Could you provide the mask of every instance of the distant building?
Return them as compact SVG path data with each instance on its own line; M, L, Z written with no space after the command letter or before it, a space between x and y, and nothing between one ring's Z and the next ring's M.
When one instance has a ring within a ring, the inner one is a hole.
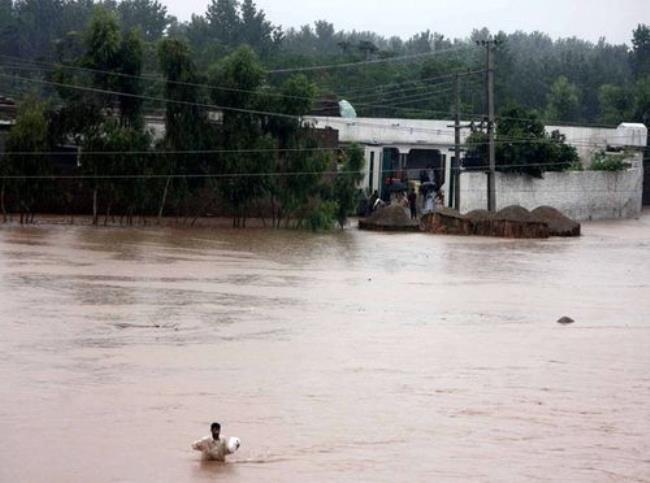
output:
M451 171L454 161L454 137L453 120L388 119L384 118L352 118L313 116L305 116L304 121L307 125L320 129L332 128L338 131L341 146L357 144L364 150L366 162L363 181L361 187L369 193L375 190L382 191L387 185L388 180L398 174L411 180L419 180L422 170L433 170L436 184L442 187L446 200L450 202ZM589 167L595 153L603 150L628 148L643 149L647 143L647 130L644 125L625 123L616 128L602 128L555 126L547 126L546 130L549 134L557 130L566 137L566 143L576 148L583 166ZM470 133L469 130L461 130L461 144L465 143ZM464 162L464 152L461 157L461 167ZM462 125L469 124L463 120Z

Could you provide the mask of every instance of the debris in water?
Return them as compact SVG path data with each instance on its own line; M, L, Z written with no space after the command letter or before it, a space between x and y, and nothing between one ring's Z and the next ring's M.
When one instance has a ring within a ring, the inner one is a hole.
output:
M575 323L575 320L569 317L564 316L557 321L558 324L565 325L569 325Z

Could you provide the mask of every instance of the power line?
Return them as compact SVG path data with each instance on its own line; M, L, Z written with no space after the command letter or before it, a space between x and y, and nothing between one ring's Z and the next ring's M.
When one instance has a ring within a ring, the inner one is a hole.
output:
M437 90L433 92L426 93L422 93L414 94L396 98L388 104L384 104L384 106L391 107L398 107L406 103L417 102L430 99L437 97L448 97L453 95L454 86L448 86L450 87L441 90ZM373 104L355 103L354 102L353 106L359 105L360 106L373 106Z
M256 148L197 150L183 150L157 151L153 150L145 151L85 151L81 150L65 152L66 151L33 151L5 152L4 155L9 157L14 156L45 156L49 157L62 156L120 156L124 155L141 156L195 155L218 154L250 154L296 152L328 152L345 151L347 147L316 147L314 148ZM549 139L497 139L496 144L540 144L553 142ZM583 147L601 147L603 143L576 140L576 142L567 145L571 146L576 145ZM479 143L463 144L464 147L468 147L479 146L487 144L485 141Z
M179 100L136 94L77 85L44 80L21 77L5 74L0 74L0 77L28 82L57 86L108 95L113 95L134 98L139 98L159 102L170 103L219 110L273 117L279 117L294 120L300 123L305 117L310 118L308 114L304 116L300 116L268 111L221 106L210 104ZM358 126L372 127L384 129L405 130L411 132L419 132L443 134L444 132L453 133L453 130L432 129L402 126L388 126L380 124L375 124L353 119L348 121Z
M173 81L162 78L158 78L151 76L139 76L111 71L58 64L48 63L51 67L23 66L4 66L5 68L12 69L34 71L52 71L58 68L63 68L94 73L100 73L122 77L138 79L149 80L177 85L182 85L215 90L221 90L231 92L246 93L259 96L266 96L291 99L317 101L319 100L310 97L290 95L266 91L258 91L205 84L177 81ZM448 75L419 80L423 81L449 78ZM312 110L312 112L319 112L326 111L330 108L324 107ZM21 62L28 62L46 64L39 61L27 61L20 59ZM471 71L463 75L471 75L481 71ZM421 89L427 86L420 86L416 88L410 88L406 90ZM0 55L0 57L11 57L13 56ZM419 110L423 112L428 112L428 110ZM355 105L362 105L360 104L355 101ZM414 81L404 81L409 83ZM387 85L397 85L393 83ZM413 109L403 109L411 111ZM375 107L368 104L369 107Z
M12 156L30 156L34 155L45 156L72 156L77 155L82 156L111 156L128 154L133 155L179 155L222 154L238 154L261 153L300 152L321 152L345 150L345 148L335 147L316 147L314 148L277 148L225 149L203 150L173 150L157 151L153 150L145 151L87 151L79 150L75 152L53 151L39 151L31 152L27 151L17 152L5 152L5 155Z
M174 84L237 92L248 93L256 95L305 100L315 100L308 97L287 95L279 93L254 91L250 90L203 84L167 80L150 76L138 76L109 71L57 64L58 66L78 70L149 80L168 82ZM158 102L166 102L181 103L202 107L273 116L279 116L296 118L298 117L274 112L257 111L248 109L228 108L220 106L182 101L113 91L105 91L106 94L118 95L141 98ZM604 128L614 128L618 126L606 126L600 123L574 123L556 120L543 120L547 124L569 127L575 127L592 126ZM38 79L10 76L18 80L61 86L85 90L94 89L93 88ZM435 111L427 109L413 109L394 106L395 109L428 113L447 113L447 111ZM370 104L354 102L359 106L385 108L392 107L388 104ZM497 120L502 119L528 121L531 119L506 116L497 116ZM482 70L468 71L465 75L471 75L483 72ZM446 75L429 78L430 80L454 77ZM464 115L479 117L484 115L476 113L465 113ZM325 111L329 108L323 107L312 112ZM31 70L53 70L55 69L35 68ZM7 68L30 69L21 67L12 66ZM0 74L1 77L10 78L7 74ZM421 86L416 89L423 89L428 86ZM0 55L0 57L13 57L5 55Z
M336 170L334 171L306 171L284 172L260 172L218 173L203 173L185 174L181 173L161 174L118 174L96 175L91 174L79 175L0 175L0 179L14 180L27 179L44 179L48 180L93 179L107 180L112 179L165 179L170 178L174 179L181 178L243 178L266 177L283 177L317 175L361 174L359 171L343 170ZM566 163L546 163L541 163L497 165L497 170L520 168L562 166L566 166ZM490 165L477 165L463 172L481 172L480 169L488 169ZM397 173L407 171L409 169L391 169L389 170L380 170L379 174L390 173ZM444 171L445 168L432 168L433 171ZM637 171L637 169L632 168L627 171ZM591 190L579 190L587 192Z
M335 64L312 66L307 67L287 68L268 70L267 73L272 74L276 74L298 72L304 72L322 70L330 70L344 68L356 67L360 66L396 62L419 58L430 57L469 49L471 46L463 46L444 50L415 54L362 61Z
M60 68L76 70L94 73L99 73L121 77L145 80L169 84L225 91L229 92L244 93L260 96L267 96L291 99L304 100L314 100L310 97L289 95L261 90L256 91L238 88L221 86L206 84L181 81L174 81L160 77L141 75L135 75L105 70L73 66L62 64L47 63L54 67L22 66L2 66L9 69L39 71L54 71ZM0 57L9 57L5 55L0 55ZM35 64L37 61L28 61Z
M294 120L299 122L305 117L309 117L309 115L300 116L268 111L222 106L210 104L157 97L96 88L45 80L14 76L6 74L0 74L0 77L47 85L51 85L108 95L112 95L133 98L137 98L159 102L178 104L182 105L200 107L206 109L210 109L258 115L262 116L277 117ZM424 132L442 133L440 129L413 128L397 126L393 126L391 129ZM370 123L358 122L358 125L363 125L367 127L372 127L385 128L385 126Z
M402 81L376 85L372 87L354 89L346 92L346 97L353 97L366 92L376 93L378 89L393 87L383 92L388 92L403 89L402 84L410 84L418 82L429 82L441 80L445 80L444 84L447 82L454 80L456 75L460 75L464 77L474 75L483 72L482 70L464 70L454 71L455 73L446 74L432 77ZM412 88L405 88L409 90Z
M315 100L309 97L289 95L275 92L248 90L244 89L206 84L170 80L160 77L141 75L135 75L105 70L55 63L32 60L4 54L0 54L0 58L8 58L18 62L54 66L49 68L43 67L3 66L10 69L25 70L54 70L62 68L95 73L101 73L115 76L145 80L217 90L283 98L303 100ZM575 122L556 120L543 120L546 124L570 127L591 127L609 129L618 127L611 125L607 125L603 123ZM406 83L423 82L444 79L453 79L456 74L449 74L429 78L404 81L400 83L390 83L376 86L372 88L364 88L359 90L360 92L375 91L381 87L392 86L398 86ZM468 71L462 70L459 74L467 76L486 72L481 69ZM528 121L531 119L497 115L497 120L502 119ZM429 88L431 86L417 86L405 89L406 91ZM390 94L382 92L361 97L379 97ZM338 97L355 99L350 95L358 90L354 90ZM317 110L326 110L325 107ZM362 104L355 102L356 106Z

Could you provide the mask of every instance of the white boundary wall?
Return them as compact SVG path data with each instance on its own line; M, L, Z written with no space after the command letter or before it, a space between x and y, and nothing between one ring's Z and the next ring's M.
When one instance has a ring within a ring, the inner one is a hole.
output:
M541 206L552 206L577 221L623 218L635 218L640 215L642 207L643 181L643 170L642 155L636 155L632 168L620 172L588 171L546 172L543 179L520 174L496 173L496 192L497 210L515 204L531 210ZM463 172L461 176L461 212L465 213L477 209L487 209L487 175L481 172Z

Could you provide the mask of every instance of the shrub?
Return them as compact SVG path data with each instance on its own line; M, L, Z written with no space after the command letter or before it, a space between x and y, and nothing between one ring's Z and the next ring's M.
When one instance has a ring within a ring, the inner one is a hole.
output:
M601 151L600 153L596 154L593 161L590 169L594 171L621 171L630 168L632 164L624 162L624 157L620 155L607 154Z

